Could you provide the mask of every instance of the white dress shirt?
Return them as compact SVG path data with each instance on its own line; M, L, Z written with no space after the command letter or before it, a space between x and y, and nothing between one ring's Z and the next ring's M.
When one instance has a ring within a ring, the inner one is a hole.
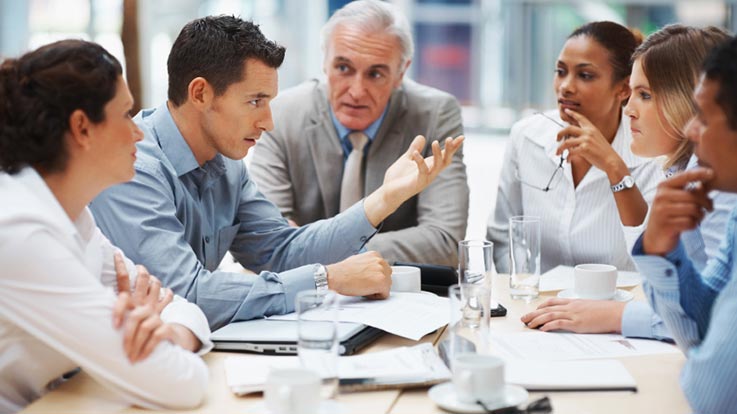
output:
M89 211L85 209L75 223L71 221L43 180L33 168L26 168L14 175L0 173L0 261L2 268L0 279L0 413L16 412L39 397L63 374L80 367L102 384L120 394L126 402L148 408L186 408L198 405L204 397L208 379L207 367L197 355L169 342L161 342L147 359L133 364L129 362L123 349L123 331L114 329L112 323L112 310L116 299L113 254L116 250L97 228ZM194 305L178 298L162 311L162 321L179 323L190 329L203 343L202 352L207 352L212 346L208 325L203 313ZM135 269L126 258L129 269L135 278Z
M533 186L544 188L561 159L555 152L560 143L556 141L556 135L562 128L540 114L519 121L512 128L501 174L495 210L490 217L487 229L487 238L494 243L494 259L498 272L509 272L508 219L521 214L541 217L541 273L559 265L575 265L583 263L602 263L614 265L621 270L634 270L634 264L629 253L643 226L623 228L608 178L605 172L593 166L574 189L571 166L565 161L563 170L558 173L547 193ZM663 178L661 167L656 161L635 156L630 150L631 136L629 118L623 115L616 135L611 145L625 163L646 201L651 204L657 185ZM563 124L557 111L549 111L547 115Z

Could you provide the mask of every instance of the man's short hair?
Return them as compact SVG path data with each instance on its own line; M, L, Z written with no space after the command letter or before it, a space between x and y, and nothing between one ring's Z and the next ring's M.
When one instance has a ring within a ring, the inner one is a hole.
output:
M189 83L196 77L203 77L212 85L216 95L222 95L230 85L243 79L244 63L247 59L256 59L273 68L277 68L283 63L285 48L266 38L261 32L258 25L233 16L221 15L201 18L191 21L184 26L174 43L167 62L169 80L168 99L177 107L187 100Z
M386 2L377 0L358 0L349 3L334 13L322 28L321 33L321 43L323 52L327 51L327 45L335 26L344 25L357 27L367 31L388 33L396 36L401 50L401 66L411 59L414 53L414 45L409 23L405 16L394 6Z
M733 130L737 130L737 37L732 37L729 41L714 48L704 61L703 68L703 72L706 78L710 80L719 82L720 86L716 98L717 104L721 107L728 119L729 125Z

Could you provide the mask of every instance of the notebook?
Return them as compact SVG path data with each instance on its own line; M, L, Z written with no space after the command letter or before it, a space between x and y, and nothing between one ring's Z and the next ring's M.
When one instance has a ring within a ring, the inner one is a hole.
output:
M226 351L238 351L268 354L297 355L297 332L298 322L291 320L280 320L258 319L254 320L232 323L221 328L212 333L211 338L214 344L214 349ZM339 354L344 355L352 355L383 335L383 331L363 324L346 322L338 322Z

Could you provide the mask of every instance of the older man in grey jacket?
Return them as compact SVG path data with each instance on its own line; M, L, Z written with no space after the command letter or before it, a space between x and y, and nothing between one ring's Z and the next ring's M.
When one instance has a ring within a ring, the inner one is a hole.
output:
M272 104L276 128L258 142L250 169L261 191L280 208L282 214L298 226L334 216L373 191L381 185L386 170L396 158L402 154L417 134L429 138L423 155L431 155L430 145L434 141L462 134L462 124L459 104L450 94L404 79L404 75L411 62L413 44L407 20L390 4L373 0L363 0L350 3L335 13L323 28L324 70L328 83L312 80L285 91ZM464 237L467 222L469 193L461 151L458 151L449 167L425 190L405 203L383 223L380 232L367 243L367 249L379 251L388 261L405 261L451 265L457 264L457 242Z

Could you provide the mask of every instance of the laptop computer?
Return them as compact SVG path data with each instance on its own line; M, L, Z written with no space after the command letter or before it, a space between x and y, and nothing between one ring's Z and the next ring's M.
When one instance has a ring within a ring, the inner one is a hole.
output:
M258 319L254 320L231 323L213 332L211 336L215 350L249 352L266 354L297 355L298 322L291 320L280 320ZM338 329L339 351L340 355L352 355L378 338L385 332L382 330L358 323L338 322Z

